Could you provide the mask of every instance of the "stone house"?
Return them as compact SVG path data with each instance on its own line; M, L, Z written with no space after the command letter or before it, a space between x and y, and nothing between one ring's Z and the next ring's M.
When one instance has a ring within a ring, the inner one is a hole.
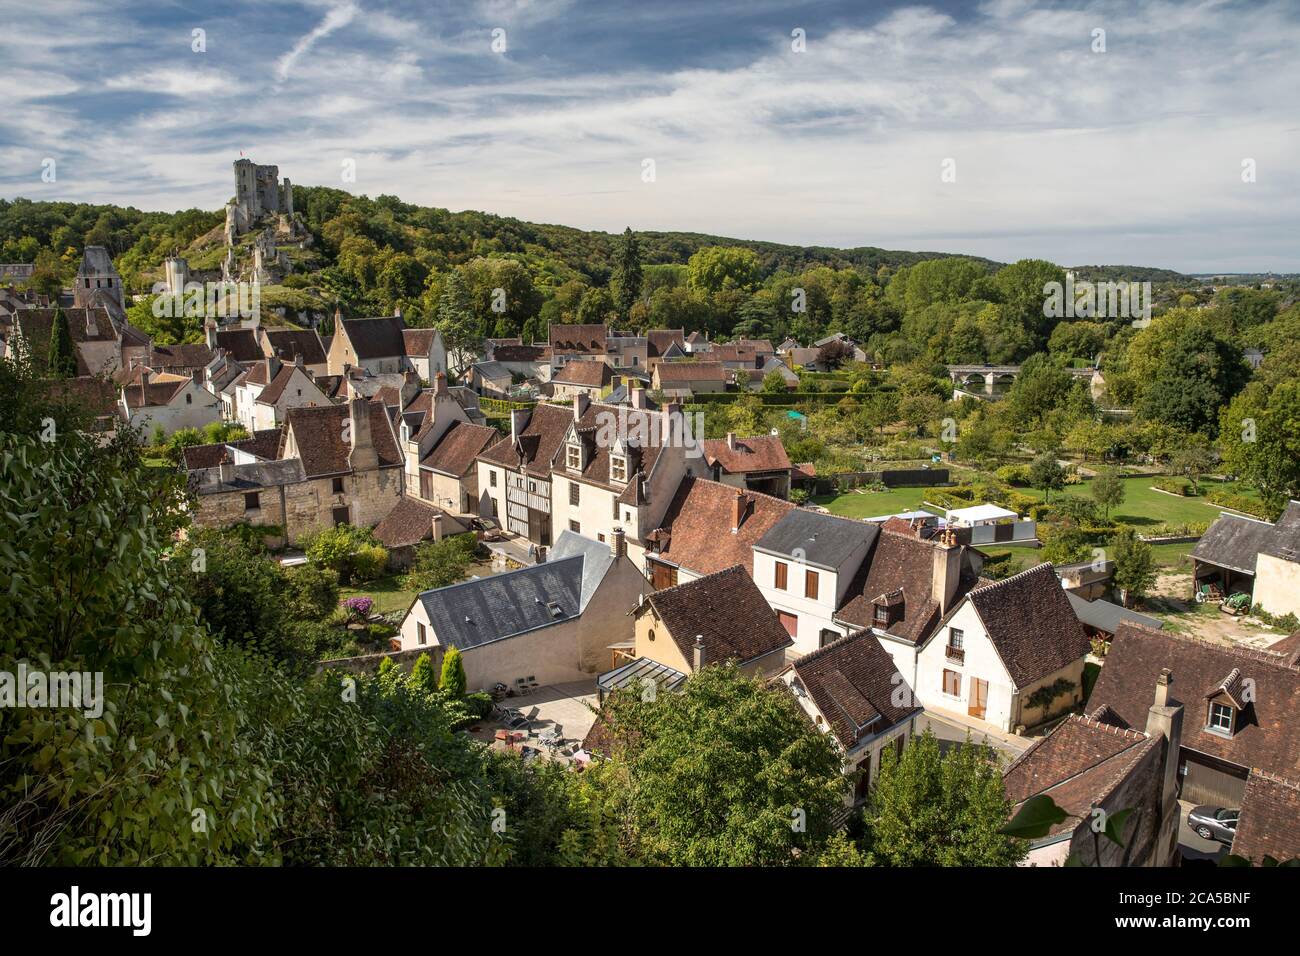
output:
M474 363L469 370L468 383L479 395L495 398L508 398L513 378L511 372L504 366L494 361Z
M473 424L467 421L456 421L434 443L418 464L418 497L454 513L472 515L479 514L479 497L477 457L503 438L493 426Z
M233 409L236 419L250 432L273 428L284 422L289 409L299 407L314 407L332 404L329 399L316 384L313 377L302 364L281 362L279 358L267 357L249 368L233 385Z
M629 611L648 587L644 578L626 556L621 535L605 546L571 533L562 533L546 562L421 593L409 608L399 631L402 651L428 647L456 647L461 654L470 690L490 689L497 683L513 688L586 680L609 660L610 644L624 644L632 639L633 626Z
M440 331L436 329L419 328L415 329L407 328L402 331L407 361L419 377L422 382L433 383L437 375L448 373L447 352Z
M402 570L410 567L415 557L416 548L425 541L439 541L446 537L465 533L470 530L467 523L441 509L409 494L398 500L390 512L372 529L376 540L388 550L388 567L392 570Z
M274 357L287 364L296 364L299 357L303 367L314 377L323 377L329 375L329 361L322 341L315 329L268 328L260 325L253 331L264 357Z
M123 335L103 307L64 308L76 357L78 375L82 376L114 373L123 367ZM48 359L50 337L56 312L55 308L25 308L16 310L8 347L16 354L24 353L41 365Z
M548 346L523 344L517 341L496 343L489 341L483 360L497 363L512 375L543 383L549 381L551 376L551 353Z
M705 460L710 469L713 480L742 489L755 491L781 498L789 498L792 466L781 440L777 435L763 435L745 438L740 438L729 432L724 439L705 440L702 444Z
M817 728L831 736L842 756L844 773L855 781L850 803L863 804L880 772L884 752L891 750L898 756L914 734L916 718L922 713L908 684L871 632L863 630L840 638L797 659L779 677Z
M551 381L553 388L552 397L557 401L573 400L579 393L593 401L599 400L610 387L612 379L611 367L603 361L589 360L576 360L567 363L553 374Z
M156 374L146 366L137 366L121 386L119 401L120 417L131 425L142 429L141 437L143 441L151 441L158 427L168 436L182 429L202 427L221 418L221 402L189 375Z
M989 724L1003 732L1013 732L1045 722L1079 704L1083 698L1083 670L1091 644L1049 562L1003 580L971 589L941 622L939 627L918 646L912 686L924 706L955 712Z
M654 367L651 387L666 394L685 396L703 393L725 392L730 376L729 370L720 362L713 361L698 362L661 362Z
M399 315L374 318L336 319L335 332L330 342L328 353L329 374L343 374L346 367L359 368L376 375L387 373L401 373L407 370L408 364L403 322Z
M608 330L604 324L570 324L552 323L549 330L549 346L551 354L551 371L553 375L568 362L575 359L594 359L613 364L614 357L607 342Z

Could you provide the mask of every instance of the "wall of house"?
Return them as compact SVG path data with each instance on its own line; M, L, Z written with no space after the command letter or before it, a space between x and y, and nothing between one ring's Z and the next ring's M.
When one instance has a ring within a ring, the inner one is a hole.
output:
M1018 702L1019 708L1019 715L1014 714L1010 730L1019 724L1032 727L1061 714L1081 702L1085 659L1080 659L1028 686L1021 689ZM1065 679L1074 685L1072 690L1057 697L1046 708L1030 707L1028 703L1029 697L1040 688L1051 686L1057 679Z
M614 515L614 504L619 494L611 490L571 479L563 469L557 469L552 475L552 507L553 529L556 538L562 531L570 529L570 521L578 521L582 536L595 540L603 533L609 542L614 527L623 527L626 533L635 534L635 528L625 528L620 507L618 520ZM570 504L571 486L577 486L579 495L579 503L575 505Z
M150 442L155 428L161 425L167 435L186 428L201 428L211 422L221 420L221 402L191 379L173 398L167 406L151 406L130 409L130 422L143 428L143 439Z
M506 469L480 461L476 463L479 505L478 511L481 516L493 515L504 525L507 513L506 488Z
M581 668L590 674L597 674L611 669L614 654L609 645L632 640L635 634L634 622L629 612L638 605L642 596L650 592L651 587L632 560L625 556L614 561L579 619L579 651Z
M466 494L470 508L470 513L476 513L477 471L472 466L463 480L452 476L426 469L421 472L423 482L426 475L429 488L429 498L424 498L436 506L455 513L461 513L466 505ZM417 489L416 496L422 497Z
M600 399L602 392L602 386L590 386L562 383L556 382L553 386L553 399L558 402L573 400L577 394L584 394L593 401Z
M821 646L820 634L823 629L833 630L840 635L846 631L832 621L840 576L835 572L814 568L755 550L753 554L753 577L768 604L775 610L792 614L797 617L797 633L794 637L796 650L800 655L809 653ZM807 598L805 590L807 569L818 572L818 598ZM782 590L775 587L775 568L778 561L787 565L787 588Z
M1270 614L1281 616L1290 613L1300 615L1300 564L1260 552L1256 558L1256 574L1252 600Z
M1133 810L1124 827L1125 845L1121 847L1107 839L1095 840L1090 819L1086 819L1074 832L1070 845L1070 853L1078 856L1084 866L1117 867L1167 865L1167 861L1157 860L1165 747L1152 745L1140 758L1110 794L1102 801L1101 808L1109 815L1128 809ZM1097 852L1100 847L1100 860Z
M916 679L913 685L918 700L926 707L932 706L967 716L973 679L978 678L989 682L984 720L1004 731L1011 731L1014 716L1016 689L991 642L973 605L966 601L939 632L934 635L918 655ZM948 660L945 652L951 627L964 631L964 662L958 663ZM959 695L955 696L945 693L943 687L943 670L956 671L961 677Z

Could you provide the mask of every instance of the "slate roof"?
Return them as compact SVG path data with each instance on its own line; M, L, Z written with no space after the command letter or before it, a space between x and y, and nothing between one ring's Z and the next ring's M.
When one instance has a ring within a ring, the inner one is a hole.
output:
M1264 550L1269 555L1293 562L1300 561L1300 502L1290 501L1276 523L1274 536Z
M735 474L772 471L789 471L792 466L779 435L761 435L752 437L735 439L735 449L729 446L726 439L711 439L702 442L705 459L710 466L719 465L724 473Z
M594 589L598 584L583 585L586 575L604 574L602 569L589 565L583 553L422 593L418 597L440 642L464 650L570 620L580 615L585 586Z
M802 562L835 572L854 554L869 547L879 533L879 527L872 524L795 508L782 518L756 542L755 548L781 556L794 556L798 548Z
M200 370L210 363L213 357L213 351L205 344L156 345L151 349L146 365L157 370Z
M1129 622L1157 629L1163 628L1163 622L1157 618L1134 611L1105 600L1087 600L1072 592L1066 592L1071 605L1081 623L1111 634L1115 633L1121 623Z
M1249 775L1242 801L1240 821L1230 851L1259 865L1267 855L1279 861L1300 858L1300 777L1289 779L1254 769Z
M1237 646L1224 646L1167 631L1158 631L1126 623L1119 626L1087 706L1091 709L1107 707L1124 726L1144 728L1151 695L1162 668L1172 671L1171 696L1186 706L1181 745L1246 769L1258 768L1293 779L1300 776L1300 668L1288 662L1288 656ZM1238 727L1232 738L1206 730L1208 715L1207 691L1225 681L1235 668L1240 670L1242 678L1254 681L1254 700L1238 713Z
M309 329L267 329L262 330L274 354L281 357L291 364L295 355L302 354L304 365L327 365L327 357L323 343L316 331Z
M78 277L91 277L118 274L105 247L97 245L88 245L84 247L82 259L77 273Z
M687 476L679 485L659 529L654 534L660 545L659 556L674 564L698 573L707 574L740 564L752 574L754 544L795 507L792 503L753 491L739 492L736 488L701 478ZM743 495L745 502L740 529L732 531L732 508L737 494Z
M556 540L547 559L549 561L560 560L577 556L581 557L585 560L579 603L579 611L585 611L597 588L614 562L614 556L611 546L586 537L565 529Z
M972 589L965 597L975 608L988 633L989 638L1017 688L1025 687L1087 655L1091 644L1050 563L1045 563L1000 581Z
M602 324L570 324L552 323L549 330L549 342L552 350L572 351L598 353L602 355L606 353L607 327Z
M500 438L500 434L494 427L463 422L455 422L443 435L420 463L421 467L459 478L473 467L476 457Z
M1254 576L1257 554L1264 553L1293 562L1300 561L1300 502L1291 501L1276 524L1223 512L1199 540L1192 552L1193 559Z
M703 662L707 664L735 659L743 664L793 644L792 640L743 566L738 565L650 594L646 599L688 663L693 667L695 638L699 634L704 646Z
M571 361L553 375L551 381L558 384L569 384L587 387L602 387L610 383L612 374L610 368L604 361L596 360L586 360L584 361Z
M891 635L914 645L928 637L939 620L939 604L933 598L934 552L941 545L883 526L870 553L855 575L835 616L836 620L858 627L874 627L874 601L880 595L901 592L903 599L903 615L884 629ZM961 577L953 598L953 608L977 581L977 577L967 567L964 553L961 562Z
M351 471L349 460L351 446L343 442L343 427L350 414L350 406L345 404L324 406L291 408L287 411L286 424L293 433L305 473L309 478L347 473ZM377 454L380 467L400 467L403 462L383 404L368 401L371 435Z
M241 363L261 361L264 355L258 343L253 329L242 328L216 331L215 338L217 348L224 349L229 357Z
M98 418L114 417L117 413L118 392L112 383L101 377L80 376L71 378L43 380L42 384L47 390L47 394L52 400L63 401L79 406Z
M644 486L638 483L635 477L638 472L650 476L664 446L650 436L661 436L663 428L664 413L649 409L618 408L605 402L598 403L592 402L578 424L577 435L587 448L587 464L580 473L582 480L619 492L618 502L625 504L638 505L644 502ZM603 415L613 416L612 420L625 422L629 440L639 432L648 440L644 447L630 441L624 449L627 459L628 481L620 483L610 479L610 459L612 448L599 443L601 429L599 424ZM557 447L555 467L567 475L573 475L566 467L562 451Z
M360 360L366 360L406 356L406 348L403 333L404 326L400 317L387 316L374 318L341 319L341 326L352 346L352 352Z
M1078 817L1086 817L1093 806L1099 804L1122 782L1137 763L1152 749L1164 747L1164 738L1078 715L1071 715L1044 737L1038 739L1004 771L1003 782L1007 797L1017 808L1030 797L1045 793L1074 818L1052 826L1049 836L1071 831L1081 825Z
M845 750L852 750L861 739L883 732L922 710L914 702L914 696L889 655L870 631L862 630L836 640L801 658L792 665L796 677L826 721L830 731ZM913 701L910 707L896 701Z
M655 367L655 374L660 382L727 381L727 370L720 362L712 361L710 362L662 362Z
M680 329L649 329L646 334L648 357L661 357L674 342L683 347L686 340L684 330Z
M472 368L483 378L492 381L507 380L511 379L512 375L511 371L497 361L486 361L477 363Z

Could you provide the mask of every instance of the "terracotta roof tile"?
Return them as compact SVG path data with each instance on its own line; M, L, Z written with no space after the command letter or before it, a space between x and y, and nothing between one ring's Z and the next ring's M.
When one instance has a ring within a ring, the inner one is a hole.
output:
M861 630L833 642L801 658L792 665L796 676L824 718L837 741L847 750L851 750L862 737L876 734L903 721L921 709L917 704L906 706L899 702L914 700L910 689L889 655L870 631Z
M344 424L351 411L348 404L291 408L287 414L286 425L292 432L306 475L310 477L347 473L351 471L349 460L351 446L343 442ZM384 407L381 403L366 402L370 417L371 436L377 452L380 467L400 467L403 462Z
M660 382L727 381L727 369L719 362L711 361L709 362L661 362L655 368L655 375Z
M661 542L660 556L674 564L698 573L706 574L739 564L752 574L754 544L783 517L796 507L790 502L752 491L740 492L736 488L701 478L687 477L680 484L668 508L657 536ZM738 494L744 497L742 521L738 530L732 531L734 504Z
M669 633L687 662L693 664L695 638L700 635L704 648L703 660L706 664L735 659L743 663L784 648L794 643L743 566L735 566L649 595L646 600Z
M476 457L501 438L500 434L494 427L463 422L455 422L437 442L426 457L420 462L420 466L449 475L460 477L473 467Z
M569 384L587 387L602 387L610 383L612 374L610 368L604 361L596 360L570 361L561 369L554 374L551 381L560 384Z
M219 331L215 333L216 346L225 350L228 356L241 363L259 361L265 357L258 344L254 330L241 328Z
M792 466L782 442L778 436L763 435L746 438L736 438L733 449L725 438L702 441L705 458L709 465L720 465L724 473L735 474L765 471L789 471Z
M1242 801L1240 821L1233 842L1231 852L1259 864L1269 855L1279 862L1300 858L1300 783L1295 779L1288 779L1256 769L1249 775Z

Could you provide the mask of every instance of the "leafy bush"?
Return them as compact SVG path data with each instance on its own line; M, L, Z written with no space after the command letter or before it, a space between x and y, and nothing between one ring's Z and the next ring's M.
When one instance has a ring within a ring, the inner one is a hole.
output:
M1267 520L1267 509L1263 502L1256 500L1235 492L1224 489L1216 489L1208 492L1204 497L1207 502Z
M338 574L335 570L304 564L288 574L286 600L289 611L296 619L315 620L327 617L338 605Z
M1158 490L1182 496L1194 496L1196 491L1191 481L1183 477L1165 476L1154 479L1153 486Z
M353 555L351 560L352 580L361 582L372 581L382 576L386 572L389 556L388 551L380 544L368 544L360 547Z
M1013 486L1027 486L1029 482L1029 469L1027 465L1021 464L1009 464L997 468L995 472L997 479Z
M338 573L340 584L347 585L354 580L371 580L381 575L387 563L387 551L375 542L371 531L346 524L320 531L310 536L305 545L305 554L314 565L332 569Z
M482 692L475 692L466 696L464 702L467 709L475 719L485 719L493 710L494 702L490 694Z
M463 534L448 537L436 542L424 542L417 547L414 561L409 571L400 579L405 590L421 591L444 587L464 579L468 568L474 559L477 542L473 534Z

